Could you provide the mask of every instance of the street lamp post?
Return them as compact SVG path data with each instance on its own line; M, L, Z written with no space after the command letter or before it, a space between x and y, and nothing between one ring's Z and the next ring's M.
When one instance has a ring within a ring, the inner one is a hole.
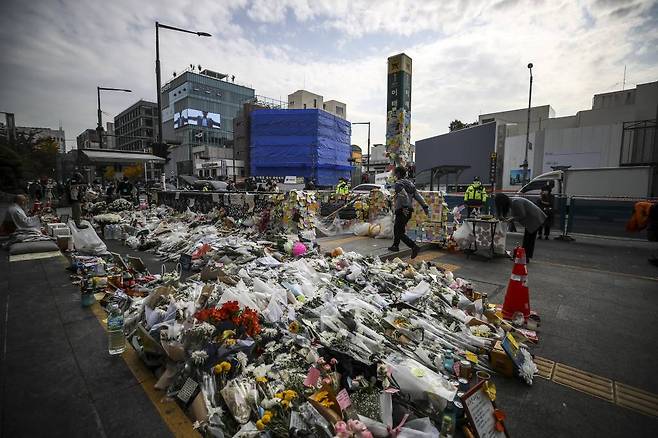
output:
M212 36L208 32L202 32L192 31L167 25L160 23L156 21L155 24L156 46L156 74L157 96L158 126L157 141L158 145L163 143L162 124L161 87L161 73L159 51L159 30L160 28L172 30L180 32L194 34L198 36L208 37ZM192 161L192 149L190 145L189 152L189 156L190 164Z
M529 99L527 117L526 137L525 146L525 156L524 161L522 166L524 170L523 173L523 185L527 184L529 179L528 174L528 161L529 139L530 118L531 108L532 87L533 79L532 72L533 64L529 63L527 66L529 70L530 74L529 83Z
M103 134L102 118L101 105L100 94L101 90L106 91L112 91L129 92L132 90L128 89L124 89L108 87L103 87L97 86L97 99L98 103L97 110L97 131L99 139L99 148L103 149L103 137L102 132Z
M371 122L356 122L351 124L356 125L367 125L368 127L367 151L368 155L367 157L366 168L366 175L368 175L368 183L370 179L369 175L370 167L370 147L371 141L370 132Z

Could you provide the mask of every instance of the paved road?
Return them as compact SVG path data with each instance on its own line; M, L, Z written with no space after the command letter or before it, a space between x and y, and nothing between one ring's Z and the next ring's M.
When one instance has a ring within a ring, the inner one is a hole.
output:
M611 387L617 382L657 394L656 361L658 357L658 319L656 311L658 304L658 269L648 264L647 258L651 249L649 242L577 236L576 242L568 243L553 240L537 242L534 258L529 266L529 280L532 309L541 314L542 322L539 345L532 351L536 355L610 380ZM573 436L624 437L655 436L658 419L615 404L615 393L611 391L612 403L543 378L536 378L533 387L528 387L518 380L497 376L495 381L499 389L499 405L508 415L508 426L512 436L555 437ZM477 289L488 293L492 302L502 302L512 267L512 262L505 258L490 260L478 257L467 258L461 253L452 254L441 250L430 249L420 253L419 259L431 260L453 270L456 275L473 281ZM374 240L342 236L331 239L321 239L320 244L326 247L335 246L332 240L340 240L342 249L370 253ZM509 249L522 240L522 235L510 234L507 241ZM654 408L658 416L658 398Z

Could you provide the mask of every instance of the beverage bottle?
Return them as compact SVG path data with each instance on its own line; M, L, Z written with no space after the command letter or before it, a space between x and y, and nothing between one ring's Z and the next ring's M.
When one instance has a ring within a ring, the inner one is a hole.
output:
M107 319L109 352L111 355L122 354L125 350L125 339L123 330L124 328L124 318L123 313L117 304L111 304Z

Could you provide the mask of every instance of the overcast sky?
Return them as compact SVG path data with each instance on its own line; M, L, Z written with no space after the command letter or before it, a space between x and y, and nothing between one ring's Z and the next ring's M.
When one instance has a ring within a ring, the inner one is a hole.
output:
M646 0L491 0L371 0L217 0L213 1L79 0L3 0L0 18L0 111L15 112L17 125L58 127L60 120L69 139L96 125L96 85L133 89L133 94L107 93L102 97L106 121L140 98L155 101L154 54L154 21L209 32L212 39L162 30L161 34L163 83L190 63L237 76L235 81L253 86L258 94L284 100L290 92L303 88L346 103L349 121L372 121L372 143L384 142L386 107L386 57L403 51L413 58L412 141L447 132L450 120L475 121L478 114L527 106L528 62L535 63L533 104L551 104L559 117L591 107L592 94L620 89L626 64L626 87L658 80L658 1ZM365 145L366 128L354 126L353 143Z

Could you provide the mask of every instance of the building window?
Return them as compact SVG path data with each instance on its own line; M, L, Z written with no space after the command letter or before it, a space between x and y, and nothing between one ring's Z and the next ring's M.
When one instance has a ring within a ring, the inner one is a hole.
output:
M303 109L306 109L307 107L307 105L305 104L303 104Z
M344 113L344 109L341 107L337 106L336 109L337 116L338 115L343 115Z
M327 110L326 109L326 104L323 103L323 109Z
M658 164L658 149L656 146L656 119L623 123L620 165L649 165Z
M317 108L317 99L315 99L314 98L313 103L314 108Z

